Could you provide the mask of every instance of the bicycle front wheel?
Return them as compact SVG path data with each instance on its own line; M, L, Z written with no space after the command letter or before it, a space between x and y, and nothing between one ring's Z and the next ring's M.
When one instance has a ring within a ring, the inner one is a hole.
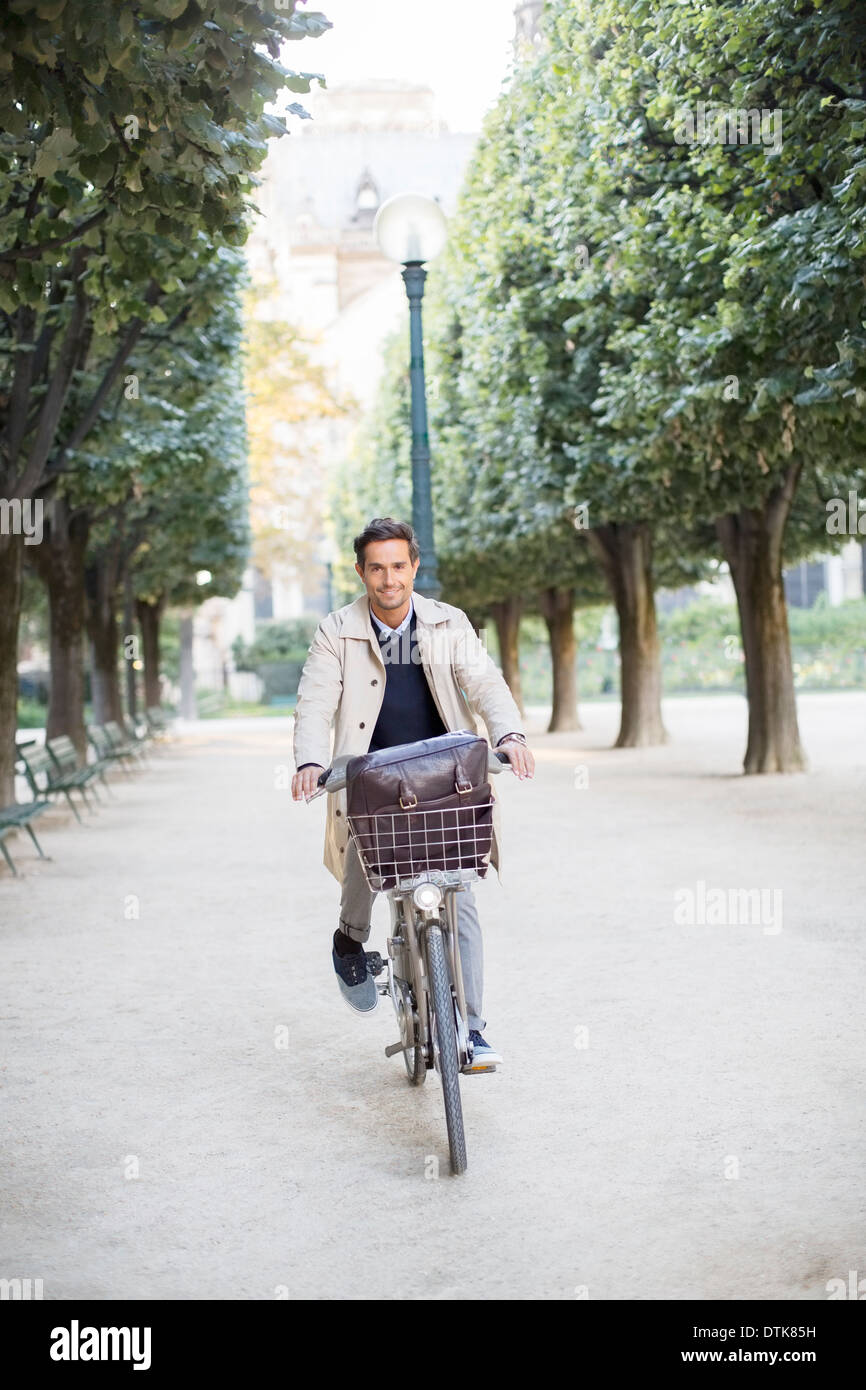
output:
M457 1174L463 1173L467 1167L466 1145L459 1085L459 1063L452 993L441 928L436 922L427 928L427 947L431 1011L433 1015L433 1045L438 1058L443 1090L452 1173Z

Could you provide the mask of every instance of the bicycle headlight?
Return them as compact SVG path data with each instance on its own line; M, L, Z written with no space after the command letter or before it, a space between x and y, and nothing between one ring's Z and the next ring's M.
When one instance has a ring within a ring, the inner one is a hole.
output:
M439 907L442 901L442 893L436 884L427 882L420 885L413 891L413 901L420 911L433 911Z

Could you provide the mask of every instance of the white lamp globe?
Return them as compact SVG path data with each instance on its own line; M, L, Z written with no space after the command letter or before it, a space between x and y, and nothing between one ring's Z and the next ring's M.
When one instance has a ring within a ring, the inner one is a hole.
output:
M427 262L436 258L444 247L447 234L447 223L441 208L433 199L421 194L396 194L381 205L374 221L374 230L380 249L385 256L398 263Z

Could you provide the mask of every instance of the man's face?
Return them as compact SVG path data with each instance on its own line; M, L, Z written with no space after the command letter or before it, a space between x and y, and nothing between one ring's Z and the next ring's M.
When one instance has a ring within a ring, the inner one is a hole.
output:
M369 542L366 546L364 570L356 563L356 571L364 582L369 598L380 611L399 609L402 605L406 605L413 590L414 578L420 562L419 558L412 563L409 556L409 542L403 538Z

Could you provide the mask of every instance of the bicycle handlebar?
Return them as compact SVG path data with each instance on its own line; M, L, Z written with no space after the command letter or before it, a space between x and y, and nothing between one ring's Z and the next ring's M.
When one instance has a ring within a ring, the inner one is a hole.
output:
M316 781L318 789L305 799L308 803L326 792L331 793L344 789L347 783L346 768L348 762L353 755L344 755L334 761L330 768L325 769ZM510 767L510 761L505 753L492 749L488 749L488 772L500 773L504 765Z

